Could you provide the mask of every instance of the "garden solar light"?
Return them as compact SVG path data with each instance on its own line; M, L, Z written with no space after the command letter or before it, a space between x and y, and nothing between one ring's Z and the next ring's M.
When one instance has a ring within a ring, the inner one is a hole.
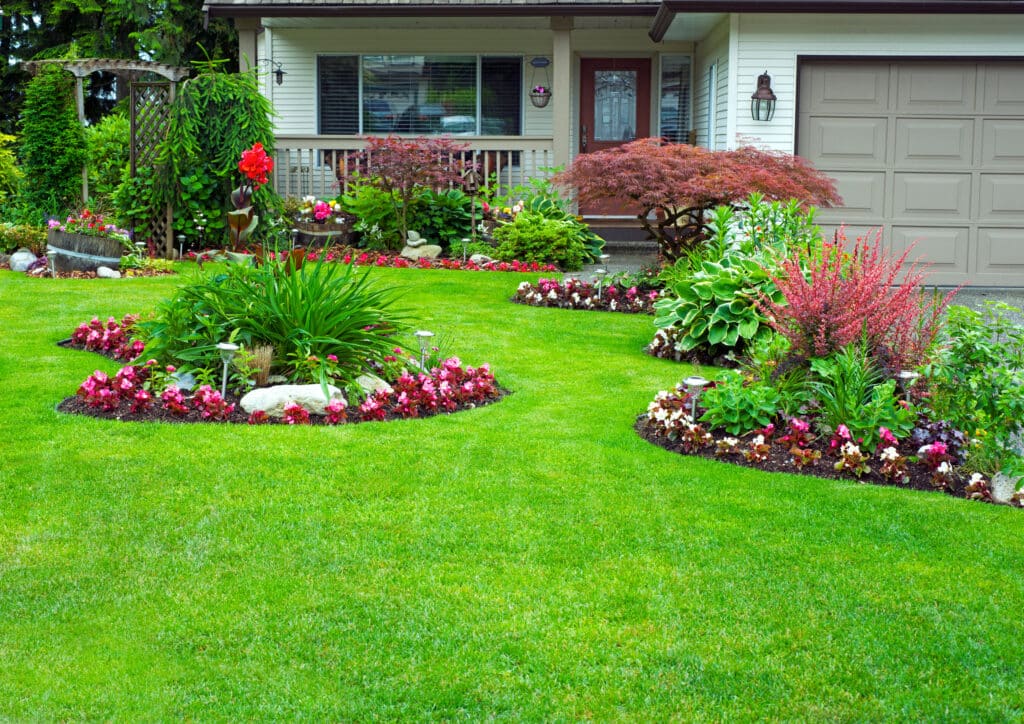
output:
M55 279L57 277L56 262L57 251L53 249L48 249L46 253L48 260L48 264L51 276Z
M216 346L220 353L223 363L223 368L222 387L221 394L222 398L226 397L226 388L228 368L239 347L238 345L231 343L218 343Z
M470 240L469 238L462 238L461 241L463 248L463 263L465 263L467 259L467 251Z
M186 238L185 234L178 234L177 239L179 246L179 259L183 258L183 251Z
M291 248L294 250L297 244L300 232L298 228L291 228L291 242L292 240Z
M146 256L146 250L147 244L143 241L138 241L133 243L136 248L136 252L140 259L145 258Z
M435 336L433 332L424 330L419 330L414 333L415 338L416 337L419 344L421 353L420 362L420 366L421 370L425 370L425 362L427 349L430 339Z
M696 410L697 402L701 394L703 387L709 384L710 381L698 375L694 375L686 378L683 383L687 388L687 390L691 397L691 417L694 423L696 423Z
M907 402L910 402L910 392L917 379L921 376L920 373L912 370L901 370L898 375L900 383L903 388Z
M597 284L598 299L601 299L602 283L604 278L607 274L607 270L603 268L595 269L595 275L599 276L598 277Z

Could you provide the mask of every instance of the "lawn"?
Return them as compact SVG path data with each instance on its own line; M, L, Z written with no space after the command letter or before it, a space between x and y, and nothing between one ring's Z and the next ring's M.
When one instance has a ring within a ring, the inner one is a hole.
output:
M454 337L454 351L469 364L488 362L511 395L495 405L447 417L335 428L317 427L128 424L59 415L53 407L94 369L117 370L113 361L54 345L87 318L151 310L182 278L51 282L0 271L0 451L0 719L669 719L1018 719L1024 715L1024 648L1018 640L1024 593L1022 511L930 494L758 471L669 453L636 437L631 424L656 393L693 369L641 354L653 331L650 317L534 308L506 302L525 275L380 269L374 275L406 288L404 299L428 329Z

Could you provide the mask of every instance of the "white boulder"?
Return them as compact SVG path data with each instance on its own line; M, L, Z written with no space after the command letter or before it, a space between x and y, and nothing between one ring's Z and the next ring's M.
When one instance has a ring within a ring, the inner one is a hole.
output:
M439 245L424 244L421 246L415 247L407 245L399 254L403 257L412 260L417 260L421 258L434 259L438 258L441 254L443 250Z
M271 417L282 417L284 409L290 403L299 404L310 413L323 415L327 404L334 400L345 401L340 389L332 385L327 386L329 397L325 398L321 384L309 384L307 385L280 385L255 389L246 394L240 401L241 406L248 414L260 409Z
M107 278L114 279L121 278L121 272L105 266L101 266L96 269L96 274L98 278Z
M27 249L21 248L10 257L9 263L11 271L18 272L23 272L27 270L30 265L34 263L37 259L36 255Z

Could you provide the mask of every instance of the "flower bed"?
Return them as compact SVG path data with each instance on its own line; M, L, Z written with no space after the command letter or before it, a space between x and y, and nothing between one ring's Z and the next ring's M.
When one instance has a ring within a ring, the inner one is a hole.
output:
M239 396L228 394L224 397L208 385L201 385L192 393L180 388L174 375L178 371L172 366L161 367L154 358L141 365L131 364L124 366L113 376L97 370L80 385L75 396L64 399L57 408L62 412L129 421L313 424L336 425L350 423L426 417L471 409L497 401L507 393L497 383L488 365L465 366L458 357L448 357L427 371L415 372L403 369L387 388L369 394L360 402L351 406L345 401L336 400L328 404L324 414L314 414L297 404L286 406L283 417L275 419L259 412L248 415L239 408ZM127 314L120 322L111 316L103 323L97 317L78 326L65 346L92 351L117 360L136 360L145 348L141 341L131 339L132 327L139 317ZM409 366L416 364L410 357Z
M672 452L709 458L772 472L784 472L941 492L957 497L992 502L991 481L979 474L963 474L958 467L967 441L961 433L920 418L911 435L899 440L885 426L877 430L878 443L873 447L861 438L855 439L846 425L838 425L833 435L815 435L813 420L798 418L775 418L765 426L738 436L700 423L703 409L698 403L696 424L690 413L693 401L683 384L674 390L659 392L635 424L635 429L643 438ZM1010 505L1024 507L1023 491L1013 494Z
M568 279L563 282L553 279L541 278L536 285L526 282L521 282L512 298L512 302L534 306L646 314L653 314L655 301L660 298L661 292L653 289L643 290L636 286L624 287L614 282L600 285L575 279Z
M444 258L432 260L424 258L413 261L395 254L372 251L365 251L348 247L339 247L327 249L306 249L303 258L306 262L321 260L348 264L353 263L357 266L370 266L394 268L437 269L473 271L520 272L554 272L559 270L554 265L535 262L487 262L482 264L467 260ZM201 263L215 260L219 253L216 249L198 252L191 251L186 254L186 258ZM290 252L276 254L271 251L268 255L270 259L282 258Z

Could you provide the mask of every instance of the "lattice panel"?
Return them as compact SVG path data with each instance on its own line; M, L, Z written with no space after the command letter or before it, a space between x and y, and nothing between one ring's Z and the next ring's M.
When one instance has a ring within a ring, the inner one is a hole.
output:
M131 83L131 173L134 178L139 168L151 168L155 165L160 143L166 135L173 96L173 84L168 82ZM162 206L151 209L146 222L134 229L136 239L151 239L169 255L173 247L172 217L168 209Z

